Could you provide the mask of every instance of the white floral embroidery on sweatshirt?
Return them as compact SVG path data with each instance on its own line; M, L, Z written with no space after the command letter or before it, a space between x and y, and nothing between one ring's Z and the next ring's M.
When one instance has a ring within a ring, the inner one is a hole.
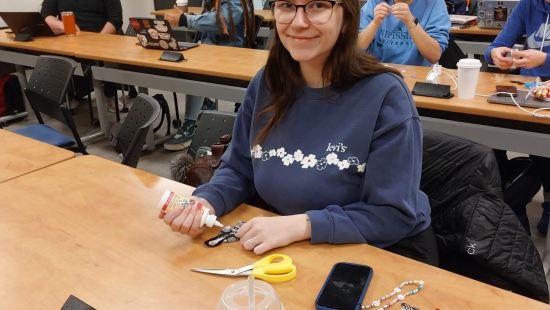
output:
M366 162L361 164L360 165L358 157L351 157L343 159L339 159L337 153L332 152L321 158L317 159L316 155L312 154L305 156L303 152L299 149L294 152L287 152L284 147L267 151L262 151L262 147L259 145L254 145L251 151L251 157L265 161L277 158L281 159L284 166L289 166L295 163L300 164L303 169L314 168L318 170L323 170L332 165L337 166L339 170L351 169L349 167L356 167L358 173L365 173Z

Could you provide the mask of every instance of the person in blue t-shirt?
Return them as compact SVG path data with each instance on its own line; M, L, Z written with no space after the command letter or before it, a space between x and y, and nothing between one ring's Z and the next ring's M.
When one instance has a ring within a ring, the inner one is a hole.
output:
M166 13L164 17L172 26L181 26L202 33L201 44L206 44L236 47L245 47L252 48L254 44L255 29L254 8L252 0L203 0L203 12L200 14L185 14L174 5L175 13ZM197 125L197 121L200 117L201 110L209 110L216 109L215 103L211 99L190 95L186 95L184 122L182 126L173 138L164 143L165 149L173 151L180 151L190 146Z
M383 62L409 65L430 66L439 61L448 44L451 23L444 0L395 0L393 5L381 0L368 0L361 10L361 18L358 41L360 49L366 50Z
M495 65L502 70L507 70L514 66L520 69L520 74L527 76L537 76L545 80L550 80L550 35L550 3L544 0L521 0L515 8L501 32L485 52L485 59L488 64ZM533 170L537 173L543 188L544 200L542 204L543 212L541 219L536 228L541 234L546 236L550 220L550 158L529 155L535 166ZM518 213L526 214L525 204L515 207L510 202L506 201L515 211L525 228L529 233L529 224L527 216L520 217ZM526 48L521 51L512 51L512 47L521 39L524 34L526 38ZM507 160L505 152L500 150L494 150L498 157Z
M437 247L431 225L429 198L420 190L422 158L422 127L410 91L397 71L383 65L372 56L361 52L357 47L357 33L360 9L357 1L309 0L276 0L272 8L277 27L265 68L258 72L249 85L234 125L233 139L211 181L197 188L191 198L207 207L213 215L223 216L258 194L271 209L282 215L273 217L241 218L246 221L237 234L244 249L260 255L270 250L304 240L317 244L367 243L433 265L438 265ZM199 226L201 213L195 206L158 214L172 230L195 237L205 229Z

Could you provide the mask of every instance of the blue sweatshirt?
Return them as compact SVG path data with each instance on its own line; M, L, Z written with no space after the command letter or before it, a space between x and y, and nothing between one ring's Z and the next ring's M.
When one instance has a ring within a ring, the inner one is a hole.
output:
M384 20L375 35L367 51L383 62L389 63L424 66L431 66L432 64L421 55L411 37L405 24L395 17L390 13ZM413 16L417 18L424 31L439 43L441 54L445 50L448 44L451 23L444 0L415 0L410 4L409 8ZM361 15L359 32L363 31L370 23L373 19L374 12L374 8L384 0L370 0L361 8Z
M277 127L273 128L260 145L253 145L256 135L267 121L268 114L257 119L257 114L266 106L270 95L264 83L262 70L251 80L235 123L232 142L222 158L222 163L209 183L195 189L194 195L209 200L218 215L223 215L233 210L256 192L282 215L307 214L311 222L311 243L367 243L380 247L389 246L406 237L414 235L426 229L430 224L430 208L427 196L419 190L422 158L422 128L413 100L407 87L401 78L391 74L382 74L365 78L350 89L340 93L330 87L319 89L304 87L296 100Z
M244 22L243 9L239 0L221 0L220 8L222 16L229 31L231 31L230 26L230 16L228 7L231 6L232 16L237 33L236 37L236 41L230 41L229 35L223 34L223 29L221 24L217 21L216 16L217 12L213 11L195 15L187 14L183 15L187 18L187 22L185 26L192 30L196 30L204 34L201 39L201 44L209 44L216 45L244 47L245 43L244 38ZM216 40L216 36L220 36L218 40Z
M506 24L501 32L485 52L485 58L488 63L493 65L494 63L491 57L491 49L498 47L513 47L523 35L526 35L528 48L532 49L541 50L547 54L546 60L542 66L530 69L520 68L521 75L550 77L550 57L547 56L550 52L550 28L548 24L548 19L550 12L550 5L544 0L521 0L510 15ZM542 38L545 32L546 27L546 38Z

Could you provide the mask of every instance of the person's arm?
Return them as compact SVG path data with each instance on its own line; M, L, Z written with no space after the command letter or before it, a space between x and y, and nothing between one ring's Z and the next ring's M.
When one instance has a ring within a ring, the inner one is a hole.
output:
M50 15L45 18L45 20L49 27L53 30L64 30L64 26L62 21L53 16Z
M505 26L485 52L485 61L491 65L495 65L492 53L492 49L504 47L508 49L498 49L503 51L508 52L518 41L526 32L526 28L525 21L523 20L525 13L525 6L529 5L528 1L520 1L508 19ZM502 53L500 53L499 60L504 61Z
M447 48L451 23L444 2L435 0L433 4L432 10L429 16L429 20L426 22L424 27L419 23L415 25L414 21L415 17L410 11L409 6L404 3L398 3L392 6L392 14L403 22L407 28L411 37L414 42L416 47L421 55L432 64L438 62L443 52Z
M123 22L122 8L120 0L103 0L106 6L107 16L107 21L100 33L116 34L117 30L122 28Z
M255 188L253 182L253 170L251 158L251 150L250 131L254 106L257 100L256 95L261 84L260 81L263 75L263 69L253 79L246 91L244 100L238 113L235 122L231 141L230 145L222 157L222 163L215 173L210 182L200 186L193 192L193 196L201 197L207 200L214 209L217 216L221 216L232 211L242 203L255 194Z
M100 33L111 34L116 34L117 30L114 25L109 22L107 22L104 26Z
M46 22L51 29L56 30L63 30L64 28L62 21L57 18L59 14L57 7L57 0L44 0L42 6L40 14L44 17Z
M222 24L219 25L216 17L217 11L213 11L202 14L195 15L185 14L188 28L194 30L207 34L219 34ZM231 14L235 25L238 25L243 19L243 11L239 0L222 0L220 7L222 17L228 28L230 24L229 6L231 6L232 14Z
M386 247L404 238L418 224L417 213L420 190L419 191L422 160L422 130L419 118L414 111L414 104L408 88L400 78L394 77L399 80L388 91L379 114L363 176L360 197L356 203L342 206L330 205L322 210L314 210L306 212L311 222L311 244L324 243L338 244L349 243L366 243L379 247Z
M384 19L388 16L391 8L387 3L383 2L375 6L375 1L368 1L362 8L360 14L360 23L358 41L358 45L361 50L365 50L369 47L377 32Z

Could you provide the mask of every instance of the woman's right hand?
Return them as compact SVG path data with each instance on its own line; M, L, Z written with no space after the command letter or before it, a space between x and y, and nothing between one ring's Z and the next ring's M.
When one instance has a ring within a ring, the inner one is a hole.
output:
M389 15L391 8L391 6L385 2L382 2L376 6L374 10L374 14L373 21L376 25L380 26L385 18Z
M195 203L186 207L179 207L171 211L167 214L161 211L159 211L158 219L163 219L166 225L170 226L172 231L188 235L193 238L201 234L207 227L205 224L203 227L199 227L203 211L202 206L206 206L209 210L209 213L215 215L215 210L208 201L203 198L192 196L191 195L190 200L195 202Z
M511 52L511 49L507 47L496 47L498 48L493 48L490 53L492 59L494 64L500 69L503 70L507 70L511 68L513 64L513 60L505 57L506 55L507 54Z

